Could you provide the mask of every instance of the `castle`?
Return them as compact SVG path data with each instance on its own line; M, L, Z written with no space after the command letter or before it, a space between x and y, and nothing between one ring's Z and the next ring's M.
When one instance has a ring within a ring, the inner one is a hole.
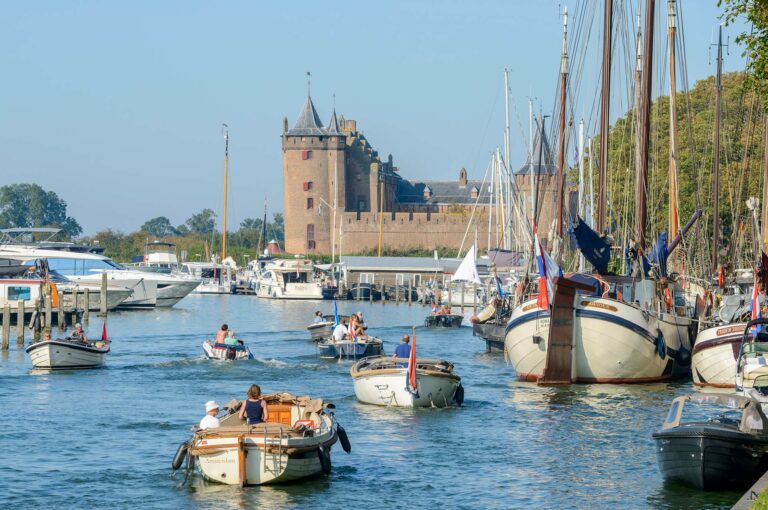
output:
M286 252L300 254L360 253L377 249L381 237L382 247L402 249L468 248L477 237L479 250L495 247L495 238L489 235L489 214L496 214L495 207L491 207L489 184L468 179L465 168L460 169L457 180L411 181L401 178L390 154L384 162L365 137L357 129L356 121L337 116L335 110L326 128L320 119L311 98L307 96L296 123L289 130L288 119L284 118L282 135L285 237ZM555 179L548 145L545 140L536 142L537 151L544 151L535 170L551 182ZM556 205L554 191L546 187L539 194L542 221L551 221ZM528 163L514 174L521 194L530 193ZM487 246L489 237L493 246Z

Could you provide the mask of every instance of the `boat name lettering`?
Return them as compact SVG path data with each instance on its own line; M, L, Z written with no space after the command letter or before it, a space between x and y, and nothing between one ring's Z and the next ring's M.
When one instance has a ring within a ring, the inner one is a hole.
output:
M611 305L599 302L589 301L581 301L581 305L585 307L591 307L598 308L611 311L616 313L618 310L617 308Z
M523 312L536 308L538 305L536 303L532 303L523 307L522 310Z
M721 328L716 330L716 336L720 336L725 334L734 333L743 333L744 329L745 329L743 325L741 326L732 326Z

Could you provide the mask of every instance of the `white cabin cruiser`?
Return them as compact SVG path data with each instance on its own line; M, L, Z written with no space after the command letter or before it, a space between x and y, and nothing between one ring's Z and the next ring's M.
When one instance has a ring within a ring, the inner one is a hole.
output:
M259 281L257 296L272 299L298 299L316 300L323 299L323 291L321 283L313 278L314 269L311 261L306 259L278 259L266 265Z
M180 272L180 276L185 277L190 277L201 282L193 291L198 294L232 294L236 281L236 273L235 269L228 265L214 262L184 262L181 267Z

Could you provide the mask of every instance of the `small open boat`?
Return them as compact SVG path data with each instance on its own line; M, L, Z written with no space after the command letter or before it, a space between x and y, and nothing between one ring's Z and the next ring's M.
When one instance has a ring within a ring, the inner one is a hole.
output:
M339 341L335 341L331 338L322 341L318 343L319 354L321 358L332 359L359 359L372 356L380 356L384 354L383 345L383 341L378 338L366 335L355 340L352 339Z
M427 327L460 328L464 316L455 314L451 314L449 315L430 315L426 317L424 323L426 328Z
M99 367L104 363L106 355L110 350L110 342L101 340L84 342L78 339L66 338L36 342L27 347L26 351L29 355L34 367L38 369L54 370L59 369L78 369Z
M752 485L768 468L768 421L759 402L749 397L729 394L698 393L679 397L673 400L669 413L661 429L653 433L659 467L665 479L678 481L702 490L744 488Z
M233 400L224 406L227 415L220 420L220 427L202 430L196 429L191 440L180 445L172 462L172 469L177 470L186 461L187 475L191 472L196 464L205 479L230 485L258 485L293 481L322 474L329 474L331 470L331 446L340 439L343 449L349 453L351 449L347 436L343 428L335 423L332 404L307 397L298 397L284 393L263 396L267 408L268 422L249 426L236 414L243 401Z
M461 385L461 378L453 372L453 364L447 361L434 359L416 359L416 368L417 392L411 392L406 387L408 367L408 359L399 358L379 357L360 360L351 367L350 373L353 379L355 393L359 401L368 404L403 407L445 407L462 404L464 399L464 391Z
M254 358L252 354L245 343L240 339L236 345L217 343L213 340L206 340L202 345L204 352L209 359L224 360L239 360L252 359Z
M335 322L335 316L331 314L329 315L323 315L323 321L310 324L307 328L313 341L319 341L323 339L328 338L332 335L333 329ZM339 320L349 320L350 315L339 315Z

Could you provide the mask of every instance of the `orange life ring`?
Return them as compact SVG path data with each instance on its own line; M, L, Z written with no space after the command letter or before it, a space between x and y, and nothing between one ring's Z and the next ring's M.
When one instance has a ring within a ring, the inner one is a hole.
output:
M665 303L666 301L667 311L671 311L672 306L671 293L668 287L664 289Z
M718 271L718 285L721 289L724 288L725 284L725 280L724 267L720 264Z

